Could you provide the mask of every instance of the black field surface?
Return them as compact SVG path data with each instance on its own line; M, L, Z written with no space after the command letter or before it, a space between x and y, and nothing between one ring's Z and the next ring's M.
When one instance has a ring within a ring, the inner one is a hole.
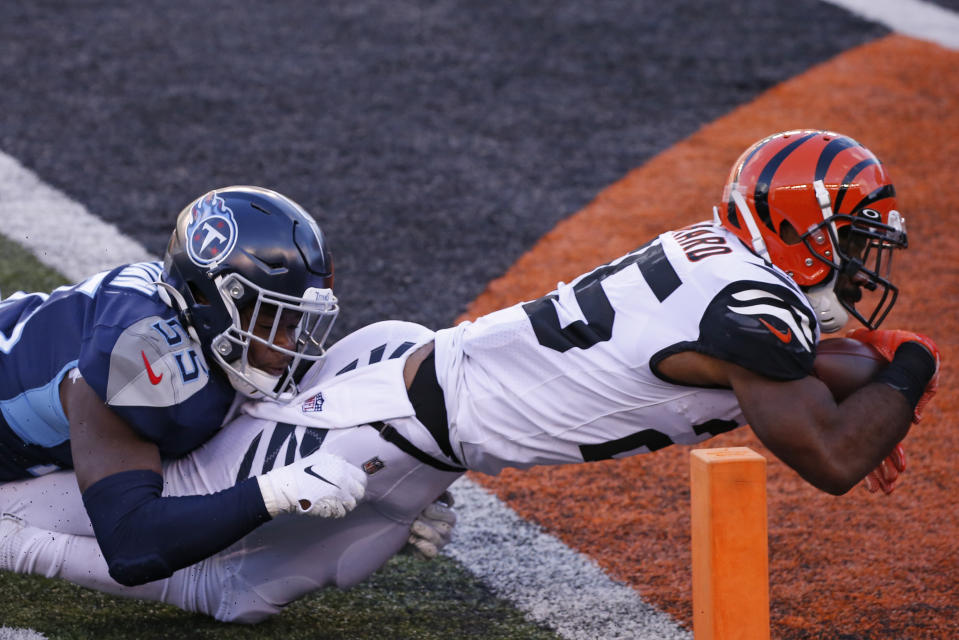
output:
M155 253L161 253L176 214L188 201L211 188L239 183L263 185L292 196L314 214L329 237L337 265L337 293L343 304L336 335L388 316L439 327L449 324L485 286L559 221L588 203L598 190L698 128L777 83L887 30L814 0L649 1L408 2L358 0L340 3L175 0L144 3L43 1L0 5L0 149Z

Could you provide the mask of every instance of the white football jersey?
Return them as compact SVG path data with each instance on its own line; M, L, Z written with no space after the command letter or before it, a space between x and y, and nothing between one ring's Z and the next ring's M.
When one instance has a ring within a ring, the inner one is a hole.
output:
M674 443L692 444L746 423L732 390L679 385L657 374L656 365L672 353L693 350L735 363L772 379L800 379L810 373L819 331L813 311L802 292L787 275L757 256L721 226L703 223L663 234L636 251L581 276L540 299L513 306L436 333L436 372L445 396L454 453L467 468L495 475L503 468L588 461L615 458L656 450Z

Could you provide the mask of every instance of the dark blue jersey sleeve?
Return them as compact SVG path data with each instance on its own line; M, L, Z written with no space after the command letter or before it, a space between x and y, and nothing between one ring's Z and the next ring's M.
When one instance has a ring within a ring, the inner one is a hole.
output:
M96 316L83 340L77 365L82 376L101 398L141 436L157 444L163 457L178 457L202 445L220 426L236 394L224 376L209 368L199 345L191 339L172 310L157 299L123 291L105 294L95 310Z

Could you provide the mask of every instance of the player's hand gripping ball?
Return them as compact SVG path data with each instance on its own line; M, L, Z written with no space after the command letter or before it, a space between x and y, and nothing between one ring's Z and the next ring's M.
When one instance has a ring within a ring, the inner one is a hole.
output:
M872 346L888 361L892 360L898 347L907 342L918 342L928 350L935 360L935 372L914 410L913 422L918 424L922 417L922 412L924 408L935 394L938 388L941 359L937 345L932 339L927 336L904 330L878 330L870 331L864 328L860 328L849 332L848 337Z

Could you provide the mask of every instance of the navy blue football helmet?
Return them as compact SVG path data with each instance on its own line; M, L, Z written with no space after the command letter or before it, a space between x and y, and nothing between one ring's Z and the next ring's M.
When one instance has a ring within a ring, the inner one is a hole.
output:
M236 390L249 397L278 397L296 392L296 377L309 363L321 360L325 354L323 346L339 310L333 291L333 263L324 236L313 218L298 204L275 191L251 186L232 186L208 192L182 210L166 250L160 291L179 311L189 333L202 345L205 354L222 368ZM265 369L251 357L251 349L262 353L265 346L273 365Z

